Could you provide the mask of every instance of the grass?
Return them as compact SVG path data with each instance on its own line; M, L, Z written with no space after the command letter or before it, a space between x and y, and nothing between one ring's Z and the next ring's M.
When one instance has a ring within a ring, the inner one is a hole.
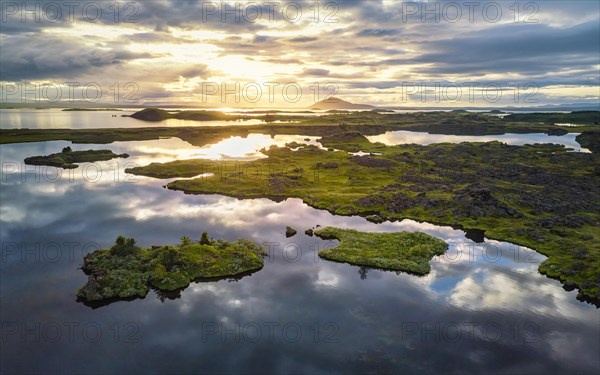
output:
M340 245L335 248L321 251L318 255L325 259L354 265L406 272L420 275L424 275L430 272L429 262L433 256L443 254L449 246L443 241L423 233L398 232L394 233L380 233L360 232L355 230L326 227L315 232L316 235L324 239L336 239L340 241Z
M187 238L182 238L182 244L169 246L156 246L144 249L135 246L135 240L119 237L110 249L98 250L85 256L82 268L89 277L87 284L77 292L78 299L83 302L90 303L108 300L139 298L145 297L151 287L164 292L180 290L188 286L190 282L196 280L233 277L262 269L263 265L263 249L251 241L242 239L232 242L221 240L211 240L206 243L195 243Z

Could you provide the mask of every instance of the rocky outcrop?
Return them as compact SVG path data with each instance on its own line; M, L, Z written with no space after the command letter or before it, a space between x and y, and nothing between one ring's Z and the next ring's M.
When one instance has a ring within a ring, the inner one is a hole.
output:
M368 167L385 168L389 168L395 166L396 164L388 159L374 157L369 155L355 155L350 158L352 162L362 166Z
M453 200L457 207L454 211L455 215L463 217L478 218L486 216L499 217L522 217L522 215L514 209L504 204L493 196L491 189L475 184L466 188L454 196Z
M288 238L292 237L297 234L297 231L294 229L288 226L286 226L286 232L285 230L286 238Z

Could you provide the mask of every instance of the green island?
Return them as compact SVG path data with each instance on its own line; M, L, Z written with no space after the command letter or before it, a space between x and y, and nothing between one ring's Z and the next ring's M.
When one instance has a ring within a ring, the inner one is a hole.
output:
M360 232L355 230L326 227L313 233L323 239L336 239L340 241L340 245L334 248L323 250L319 253L320 257L332 261L348 263L354 265L387 270L401 271L419 275L424 275L430 272L429 262L433 256L442 254L447 250L448 246L444 241L420 232L414 233L404 232L382 233Z
M115 158L126 158L130 156L126 153L120 154L116 154L109 150L104 149L100 150L72 151L71 147L64 147L62 152L43 156L36 156L28 157L24 159L25 164L32 165L52 166L65 169L73 169L78 168L78 163L89 162L106 161Z
M371 142L357 131L322 137L320 141L328 150L311 145L290 144L263 150L267 158L251 161L222 162L200 159L174 161L127 169L128 173L158 178L201 177L169 182L167 188L191 194L220 194L244 199L265 197L280 201L289 197L299 198L309 205L339 215L360 215L374 222L409 219L468 229L483 229L487 238L507 241L534 249L549 258L538 267L541 273L564 282L565 288L579 288L578 298L597 304L600 299L600 159L597 154L569 152L564 146L548 144L512 146L498 142L476 143L388 146ZM348 153L358 151L368 154L354 155Z
M237 278L259 270L264 266L262 256L266 255L262 247L249 240L242 239L232 242L219 239L209 239L206 233L203 233L199 242L194 242L188 237L181 237L181 244L168 246L154 246L150 248L137 247L134 239L119 236L111 248L98 250L85 256L82 269L88 276L88 281L77 293L78 300L85 303L107 302L123 299L144 298L151 287L160 292L170 292L184 289L194 280L216 280L226 278Z

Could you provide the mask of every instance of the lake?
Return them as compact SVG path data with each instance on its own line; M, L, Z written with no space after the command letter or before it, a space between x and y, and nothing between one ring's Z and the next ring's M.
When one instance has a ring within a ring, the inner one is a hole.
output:
M110 373L282 373L441 373L461 372L480 373L599 373L600 309L576 300L576 291L565 291L559 282L542 276L536 268L546 257L532 250L504 242L467 238L462 230L408 220L375 224L358 217L342 217L309 207L297 198L276 202L266 199L241 200L215 195L188 195L163 188L167 181L124 174L125 167L182 158L247 159L261 157L259 150L272 144L281 145L291 141L305 142L303 136L281 136L251 135L247 138L234 137L199 148L175 138L136 142L117 142L107 145L75 145L62 141L1 145L2 172L0 198L2 251L0 279L2 334L2 372L76 373L83 372ZM239 280L193 283L178 296L160 296L151 291L145 299L117 302L93 309L75 301L75 293L88 279L79 268L84 254L111 245L119 234L135 238L140 246L177 243L184 234L198 240L204 230L212 237L233 240L243 236L265 245L270 254L263 269ZM320 224L369 231L421 231L449 242L449 251L431 260L432 272L423 277L340 264L318 259L317 252L336 244L305 235L303 231ZM69 144L75 150L107 148L117 153L128 152L131 158L85 164L72 171L22 165L24 157L58 152ZM106 112L65 112L50 116L39 116L25 127L65 126L76 123L83 127L104 127L108 122L147 125L134 119L106 117ZM509 135L505 136L468 137L484 140L498 139L504 142L539 142L543 135ZM430 134L402 132L406 143L431 143ZM285 226L297 229L298 235L286 239ZM554 137L572 143L570 137ZM2 110L2 127L7 127Z

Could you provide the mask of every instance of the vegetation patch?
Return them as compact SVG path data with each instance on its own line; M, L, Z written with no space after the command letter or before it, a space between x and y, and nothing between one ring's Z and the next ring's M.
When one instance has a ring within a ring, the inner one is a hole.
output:
M199 242L195 242L187 237L181 237L181 244L169 246L154 246L150 248L137 247L133 238L118 237L114 245L109 249L98 250L85 256L82 269L88 276L88 282L77 293L78 300L87 303L123 299L142 298L146 296L150 287L162 292L167 292L180 290L188 286L190 282L196 280L234 277L259 270L263 267L264 249L250 240L240 239L234 242L210 239L204 232Z
M549 258L539 266L541 272L579 290L578 298L600 303L600 162L598 154L568 152L564 146L544 144L513 146L498 142L476 143L389 146L362 142L361 150L379 155L359 159L345 152L324 150L310 145L294 150L288 147L271 147L263 152L269 157L253 161L221 162L200 159L179 161L130 169L125 172L142 175L174 177L211 172L211 176L169 182L167 188L193 194L218 194L243 198L266 198L274 199L299 198L311 206L339 215L359 215L376 222L410 219L467 229L474 228L484 230L487 238L511 242L537 250ZM344 149L344 143L335 146Z
M116 154L109 150L98 150L76 151L72 151L70 147L64 147L61 153L57 153L45 156L34 156L25 158L24 163L30 165L39 165L52 166L65 169L73 169L78 168L77 163L103 161L110 160L114 158L126 158L130 156L126 153L120 154Z
M433 256L442 254L448 249L448 244L441 240L423 233L396 232L389 233L360 232L355 230L327 227L314 232L315 235L324 239L336 239L340 241L339 246L321 251L318 255L325 259L339 262L343 262L359 266L378 268L388 270L401 271L421 275L429 273L431 268L429 262Z

